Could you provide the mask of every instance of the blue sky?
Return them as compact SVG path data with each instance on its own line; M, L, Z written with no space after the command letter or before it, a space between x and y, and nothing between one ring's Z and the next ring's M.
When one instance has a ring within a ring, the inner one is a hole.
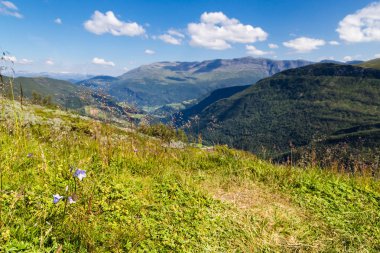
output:
M219 58L232 58L248 56L278 59L303 59L317 61L324 59L346 60L355 59L365 60L380 57L380 2L363 0L238 0L186 0L176 1L162 0L108 1L104 0L90 1L64 0L18 0L6 1L0 0L0 28L2 32L0 43L0 49L9 52L7 59L15 61L15 71L44 72L64 72L117 75L140 65L158 61L196 61Z

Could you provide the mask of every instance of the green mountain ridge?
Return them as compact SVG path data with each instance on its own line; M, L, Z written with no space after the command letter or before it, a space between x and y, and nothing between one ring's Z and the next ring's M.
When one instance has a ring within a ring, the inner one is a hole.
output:
M258 154L269 153L272 157L290 151L290 145L301 147L309 144L315 140L328 138L343 129L353 128L362 125L376 124L380 122L380 71L347 65L325 64L316 64L285 71L260 81L256 84L228 98L220 100L193 114L199 116L199 123L193 123L192 132L196 134L200 133L208 143L223 143L233 147L251 151Z

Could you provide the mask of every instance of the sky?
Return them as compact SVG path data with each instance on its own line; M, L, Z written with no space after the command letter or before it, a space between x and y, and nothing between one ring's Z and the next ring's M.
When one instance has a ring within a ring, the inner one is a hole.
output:
M13 61L15 72L47 72L118 75L141 65L159 61L199 61L213 59L228 59L248 56L275 59L302 59L314 61L329 59L341 61L357 60L366 60L380 57L380 1L356 0L188 0L82 0L14 0L10 1L0 0L0 50L6 53L1 60L8 63Z

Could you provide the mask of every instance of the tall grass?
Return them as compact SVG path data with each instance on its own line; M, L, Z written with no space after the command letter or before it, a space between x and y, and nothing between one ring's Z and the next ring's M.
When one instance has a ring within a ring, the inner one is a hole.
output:
M15 131L11 122L14 114L7 116L6 123L2 122L0 138L1 148L0 160L3 173L3 188L1 192L1 245L3 251L56 251L59 247L68 252L145 251L207 252L292 251L377 251L380 240L379 223L379 184L374 180L364 177L356 178L312 168L306 170L274 165L263 161L248 153L232 150L222 146L204 150L190 146L179 149L167 147L166 141L132 132L125 132L113 126L57 111L29 105L23 111L22 131ZM53 194L59 194L66 197L75 195L76 204L68 204L67 199L60 200L57 204L53 204ZM88 176L81 181L74 178L71 167L86 170ZM37 112L39 116L35 124L28 123L28 119ZM7 110L22 112L15 101L15 107L8 105ZM247 207L241 208L241 202L248 202ZM222 196L231 196L232 202ZM246 196L240 197L246 191Z

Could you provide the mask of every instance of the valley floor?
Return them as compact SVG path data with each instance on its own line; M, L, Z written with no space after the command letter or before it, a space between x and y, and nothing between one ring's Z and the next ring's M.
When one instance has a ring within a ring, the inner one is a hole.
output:
M376 252L380 251L380 182L366 175L355 177L317 168L293 168L271 164L261 160L246 152L233 150L223 146L206 149L188 146L173 149L162 140L144 135L136 131L126 131L122 128L62 112L35 106L27 106L21 109L19 104L2 102L0 133L0 251L5 252ZM79 169L86 171L86 177L81 180L74 173ZM53 197L56 193L63 197L54 204Z

